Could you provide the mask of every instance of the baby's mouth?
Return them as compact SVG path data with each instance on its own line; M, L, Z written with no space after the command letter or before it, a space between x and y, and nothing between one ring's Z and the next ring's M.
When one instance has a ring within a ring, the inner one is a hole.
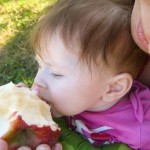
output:
M35 92L35 93L40 99L44 101L49 105L51 106L51 103L49 102L44 98L40 96L39 88L36 86L31 89L31 90Z
M50 106L52 106L52 104L42 97L39 97L40 99L44 101Z
M139 23L137 27L137 36L139 41L145 49L148 49L149 42L147 40L144 33L143 28L141 21L139 21Z

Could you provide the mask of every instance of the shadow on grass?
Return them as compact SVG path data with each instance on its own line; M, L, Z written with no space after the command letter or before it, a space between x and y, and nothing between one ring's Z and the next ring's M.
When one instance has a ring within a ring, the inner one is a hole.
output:
M15 83L22 82L24 82L30 86L32 83L34 77L37 70L37 65L34 59L34 55L33 51L30 46L29 42L30 36L29 38L30 33L34 26L36 21L31 20L26 22L25 22L21 25L20 26L16 35L7 42L5 46L3 46L0 52L0 85L7 83L11 81ZM25 10L24 12L21 13L25 13ZM23 14L20 15L23 16Z

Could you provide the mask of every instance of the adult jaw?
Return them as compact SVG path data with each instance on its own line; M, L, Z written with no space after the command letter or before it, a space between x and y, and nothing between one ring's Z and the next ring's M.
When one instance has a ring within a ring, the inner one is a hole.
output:
M149 39L150 27L149 23L150 21L150 4L147 2L150 2L150 0L146 1L147 0L136 0L134 6L131 18L131 30L133 38L137 45L144 51L150 54L150 37Z

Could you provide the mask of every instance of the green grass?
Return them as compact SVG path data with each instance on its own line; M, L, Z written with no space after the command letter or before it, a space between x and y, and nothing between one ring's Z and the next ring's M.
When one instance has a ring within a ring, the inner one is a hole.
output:
M14 83L23 82L29 85L30 86L37 71L37 65L34 59L34 54L32 49L30 46L29 41L30 37L30 33L41 14L41 13L45 7L55 2L57 0L0 0L0 85L13 81Z

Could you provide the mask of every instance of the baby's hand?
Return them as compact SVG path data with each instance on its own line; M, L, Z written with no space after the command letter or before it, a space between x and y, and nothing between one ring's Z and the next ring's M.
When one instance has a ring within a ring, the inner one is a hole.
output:
M20 88L23 87L27 87L28 89L28 86L22 82L19 83L15 85ZM37 88L35 87L36 88L31 87L31 90L35 92L37 95L37 97L39 93L37 92L39 92Z
M21 82L15 85L18 87L27 87L27 85Z
M52 149L47 145L46 144L42 144L37 147L36 150L62 150L62 145L60 143L56 143L52 148ZM5 140L0 139L0 150L8 150L8 146L7 142L3 141ZM26 146L23 146L17 149L18 150L30 150L32 149Z

